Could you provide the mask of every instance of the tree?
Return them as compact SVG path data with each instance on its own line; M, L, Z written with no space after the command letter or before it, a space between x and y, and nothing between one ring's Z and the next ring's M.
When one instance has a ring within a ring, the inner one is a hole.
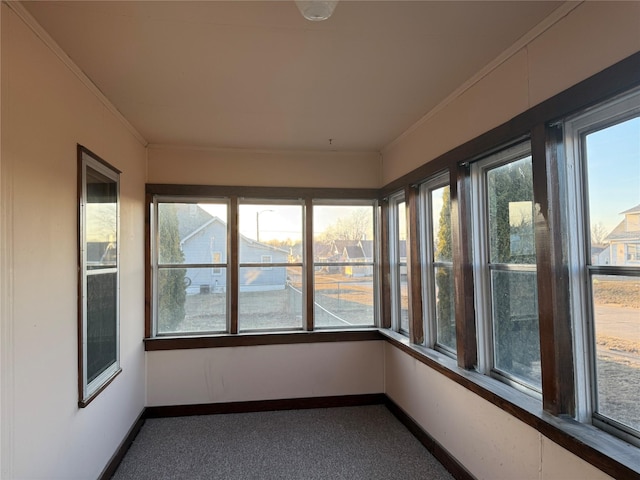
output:
M490 258L490 263L518 264L535 264L536 260L533 227L533 179L531 158L515 161L487 172L487 187L488 199ZM494 351L496 367L506 369L511 372L527 376L540 358L536 286L536 272L521 271L506 271L492 270L492 279ZM522 215L527 205L531 213ZM515 372L515 368L524 370Z
M436 312L437 326L437 343L456 349L456 338L453 275L452 268L444 266L437 269L435 277L437 292ZM443 189L442 200L443 204L439 214L439 228L434 247L434 261L452 262L451 227L450 190L448 186Z
M602 222L598 222L591 227L591 239L592 245L602 245L604 242L604 240L607 236L607 232Z
M327 227L323 233L318 236L318 241L329 243L336 240L358 240L371 239L373 227L371 209L369 208L354 208L348 216L338 218L335 223Z
M186 268L168 268L158 271L158 330L164 332L176 331L185 316L186 288ZM161 204L158 211L159 249L159 263L166 264L181 264L184 260L184 255L180 247L179 224L178 215L175 204Z

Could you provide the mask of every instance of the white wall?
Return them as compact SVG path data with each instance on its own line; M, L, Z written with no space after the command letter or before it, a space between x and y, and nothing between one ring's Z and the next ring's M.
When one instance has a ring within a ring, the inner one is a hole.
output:
M383 373L383 341L359 341L355 342L333 342L309 344L269 345L262 346L162 351L147 352L147 405L153 406L200 404L260 400L382 393L384 388Z
M260 151L229 149L197 149L154 146L149 146L148 183L249 186L333 188L379 188L381 184L380 155L375 152L295 152Z
M382 164L382 182L386 184L469 140L509 120L518 114L640 50L640 2L603 2L587 1L580 4L543 33L514 51L512 56L466 90L451 98L434 113L426 115L422 121L384 149Z
M1 112L2 204L3 240L2 339L2 406L2 479L90 479L98 476L145 405L144 374L144 191L146 150L117 116L40 40L11 7L2 3L2 97ZM76 143L82 144L121 170L121 354L122 374L86 408L78 409L77 374L77 188Z
M528 480L552 479L599 480L612 478L553 442L531 427L408 355L387 342L385 346L385 393L478 479L497 480Z

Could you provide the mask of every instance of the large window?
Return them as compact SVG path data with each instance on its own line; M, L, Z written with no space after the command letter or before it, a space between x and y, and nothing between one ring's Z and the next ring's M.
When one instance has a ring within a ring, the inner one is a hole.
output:
M533 217L534 208L533 193L532 160L528 142L495 154L472 165L472 176L474 191L474 223L473 227L476 289L476 309L478 316L478 369L484 373L489 373L516 387L522 386L535 392L541 392L540 352L535 247Z
M390 196L388 209L389 239L389 252L390 274L391 323L393 329L409 336L409 295L407 271L407 211L404 192Z
M84 147L78 146L78 171L80 179L79 204L80 235L79 240L80 303L79 308L79 405L84 408L119 372L119 237L119 172L100 159Z
M378 299L375 289L377 274L376 266L377 246L375 235L375 210L372 202L349 202L323 201L314 201L313 211L314 311L315 326L319 328L326 327L335 327L373 326L375 322Z
M578 273L573 282L573 309L577 344L585 346L583 355L578 357L578 381L584 385L585 395L578 397L579 416L640 445L640 403L638 399L640 380L640 266L638 262L638 245L640 241L640 91L631 94L593 109L567 122L565 132L568 155L569 172L573 172L569 190L569 218L574 222L570 227L573 269Z
M424 293L425 342L427 346L433 346L451 354L455 354L456 348L455 303L453 268L453 259L451 237L451 215L449 175L443 174L421 185L421 214L423 228L421 230L422 238L423 266L422 270Z
M303 220L304 204L300 201L273 201L241 199L239 206L239 294L238 323L240 331L285 329L290 330L301 330L304 326L304 267Z
M376 228L377 202L367 190L367 199L349 191L353 199L311 198L303 188L283 198L268 195L282 193L283 189L260 189L264 196L248 197L230 195L226 187L206 187L213 195L202 195L202 188L180 187L186 195L150 194L150 270L152 306L148 332L152 337L216 334L369 327L377 326L379 306ZM221 189L224 195L214 196Z
M155 224L157 233L154 237L155 289L154 305L156 314L155 331L156 335L168 335L180 332L228 332L227 312L228 298L227 294L228 270L227 264L228 250L228 205L226 200L180 201L170 198L157 197L155 203Z

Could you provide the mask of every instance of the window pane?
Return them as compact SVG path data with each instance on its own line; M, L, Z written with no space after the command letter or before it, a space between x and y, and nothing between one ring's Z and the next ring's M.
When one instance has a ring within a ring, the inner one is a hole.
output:
M158 264L210 264L214 262L226 263L227 251L227 205L215 203L158 203Z
M370 326L374 324L373 266L365 265L361 266L335 267L338 271L334 274L318 270L315 274L314 284L315 294L314 317L316 327L323 327Z
M226 314L226 268L215 269L209 268L161 268L158 273L158 334L163 334L181 332L225 332L227 327ZM219 270L220 274L214 274L213 270Z
M531 156L491 169L487 173L488 211L490 258L490 263L535 264L535 246L533 216L533 190Z
M393 233L394 250L390 259L392 264L391 268L395 270L392 279L394 283L392 286L392 302L394 306L392 313L394 317L394 325L398 325L399 330L406 333L409 331L408 307L407 255L407 246L406 201L400 201L395 204L395 208L393 213L395 216L395 230Z
M86 209L85 218L86 240L86 257L87 269L106 268L116 267L117 247L117 183L113 180L87 166L86 171Z
M401 264L399 267L400 276L399 277L399 292L400 300L399 304L400 310L400 329L405 332L409 332L408 301L408 291L407 268L406 264Z
M440 267L435 269L435 275L436 289L435 293L436 307L437 343L455 351L456 347L455 304L453 270L451 267Z
M587 135L585 141L589 199L589 212L591 243L591 265L617 265L640 266L638 251L640 247L640 118L635 118Z
M494 368L518 378L530 385L540 387L541 383L539 333L539 326L537 310L536 272L508 271L499 271L494 270L491 275L492 287L492 306L494 349Z
M640 277L593 275L592 280L592 290L593 294L596 354L597 398L597 412L640 431L640 404L638 400L640 380Z
M302 262L303 250L302 246L303 216L303 210L302 205L262 204L240 204L239 211L240 246L239 244L240 263L263 263L263 256L271 255L273 263L294 262Z
M239 330L268 329L302 329L303 310L302 291L302 267L274 267L270 268L254 267L242 267L240 271L239 306Z
M433 232L432 236L434 244L433 249L435 262L452 262L450 203L450 190L449 185L441 188L431 191L432 220Z
M347 261L351 258L369 258L373 262L373 206L333 205L315 205L313 210L314 248L314 261L318 262Z
M95 379L110 366L117 362L117 273L87 274L87 306L86 321L87 363L86 368L87 384Z
M342 205L313 205L313 227L314 231L313 248L314 262L323 264L314 267L315 302L314 307L314 321L316 327L343 327L353 325L374 325L374 254L375 250L373 220L374 209L372 205ZM348 263L353 265L344 265L340 263Z

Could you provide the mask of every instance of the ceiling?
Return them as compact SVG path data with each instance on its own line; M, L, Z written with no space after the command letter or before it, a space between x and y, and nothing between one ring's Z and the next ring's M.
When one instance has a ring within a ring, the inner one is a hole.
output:
M554 11L562 2L487 1L341 1L330 19L323 22L309 22L303 18L292 1L124 1L58 1L24 2L27 10L149 143L164 145L285 150L380 151L515 42Z

